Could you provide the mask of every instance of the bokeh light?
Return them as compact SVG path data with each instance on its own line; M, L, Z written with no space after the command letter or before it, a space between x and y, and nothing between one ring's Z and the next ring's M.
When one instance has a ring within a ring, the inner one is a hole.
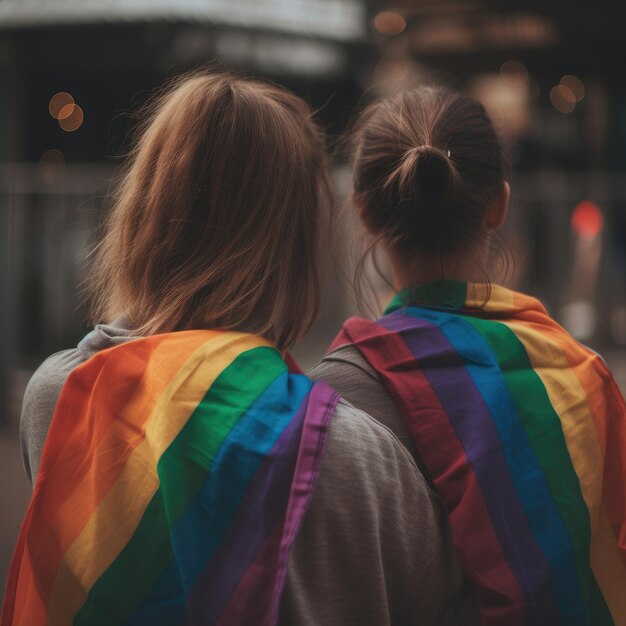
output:
M49 114L55 119L60 119L60 115L63 110L67 110L67 107L74 104L74 99L68 92L58 92L52 96L49 102ZM71 111L66 114L70 115Z
M583 100L585 93L585 88L583 83L581 79L576 76L571 74L568 74L562 77L559 84L564 87L568 89L573 95L577 103Z
M41 155L40 159L40 163L64 163L65 157L62 151L58 149L48 149Z
M574 337L581 341L587 341L591 339L596 332L597 324L597 314L592 302L585 300L577 300L568 303L561 308L559 316L563 324Z
M68 132L76 131L82 124L84 120L84 114L82 108L75 104L68 104L60 110L58 120L61 128Z
M565 85L560 84L553 87L550 92L550 101L556 110L562 113L569 113L573 112L576 106L576 98L573 92Z
M591 201L585 200L576 205L572 214L571 221L571 226L573 231L580 236L591 238L597 236L601 231L604 224L604 220L602 211L598 205Z
M518 85L514 87L504 82L499 74L485 74L475 79L471 84L471 92L486 108L499 131L507 141L516 141L526 133L531 121L531 115L529 105L529 90L527 86Z
M527 85L529 82L529 74L525 65L517 60L510 60L503 63L500 68L500 75L502 79L508 86L519 87Z
M391 57L393 58L382 58L375 67L372 76L373 82L377 89L381 94L393 92L403 88L412 81L416 80L420 74L419 67L409 59L401 57L399 58Z
M406 19L401 15L393 11L382 11L375 16L373 23L375 29L382 34L391 36L399 34L405 30L406 26Z
M58 178L62 174L65 163L65 155L59 149L47 149L41 156L39 160L39 169L42 176L46 181L51 182Z

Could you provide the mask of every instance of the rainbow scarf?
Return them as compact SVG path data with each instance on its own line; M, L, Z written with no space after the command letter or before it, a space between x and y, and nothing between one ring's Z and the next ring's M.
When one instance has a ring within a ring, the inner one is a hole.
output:
M329 420L338 398L329 387L290 370L278 351L263 338L235 332L185 331L139 339L98 353L74 371L65 384L50 427L35 488L14 555L1 620L2 626L219 624L223 625L275 625L290 549L315 485Z
M352 343L377 373L402 414L419 453L449 515L454 543L462 566L480 597L482 623L489 626L554 625L626 625L626 404L601 358L574 341L548 314L536 299L499 287L445 281L400 293L376 323L356 318L348 320L331 348Z

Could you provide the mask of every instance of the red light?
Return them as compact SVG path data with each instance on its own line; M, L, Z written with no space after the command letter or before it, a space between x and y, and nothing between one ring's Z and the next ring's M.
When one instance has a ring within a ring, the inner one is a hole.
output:
M572 214L571 221L571 226L575 233L581 236L589 237L593 237L599 234L603 227L604 221L602 211L598 205L591 201L585 200L576 205Z
M373 23L376 30L385 35L397 35L404 31L406 27L406 21L402 15L392 11L382 11L375 16Z

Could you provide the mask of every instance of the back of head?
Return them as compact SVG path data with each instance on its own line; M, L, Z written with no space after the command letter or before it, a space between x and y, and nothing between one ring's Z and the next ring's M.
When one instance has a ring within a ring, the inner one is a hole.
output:
M421 87L369 105L357 122L354 137L354 175L355 197L363 219L369 229L384 240L403 258L412 258L421 252L443 256L468 249L480 236L485 213L490 202L501 190L506 168L502 146L484 107L471 97L439 88Z
M307 328L318 307L317 250L321 206L329 199L323 138L305 102L276 85L221 72L207 72L181 78L155 101L143 125L109 217L107 233L95 259L91 287L94 305L93 321L109 320L123 314L138 333L147 334L194 328L238 329L261 334L287 347Z

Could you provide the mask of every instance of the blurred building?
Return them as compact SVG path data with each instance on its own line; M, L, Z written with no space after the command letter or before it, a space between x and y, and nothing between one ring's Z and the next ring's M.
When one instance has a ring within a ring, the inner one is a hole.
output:
M508 233L517 261L513 283L542 298L561 322L581 340L606 351L626 347L626 182L623 171L626 160L626 90L620 70L626 50L623 28L626 7L604 0L596 3L553 1L439 0L380 2L374 10L373 25L378 34L380 54L378 74L382 90L395 88L398 83L440 82L469 91L485 103L511 148L513 167L512 213Z
M19 404L19 396L12 401L10 391L23 388L21 383L46 354L74 344L85 331L86 309L79 290L89 260L86 255L98 232L103 197L110 188L115 169L129 145L127 137L135 121L133 114L164 80L187 70L213 64L266 76L291 88L312 104L330 134L341 133L362 91L359 79L374 48L367 40L367 7L356 0L1 0L0 5L0 252L2 256L0 381L4 397L0 405Z

